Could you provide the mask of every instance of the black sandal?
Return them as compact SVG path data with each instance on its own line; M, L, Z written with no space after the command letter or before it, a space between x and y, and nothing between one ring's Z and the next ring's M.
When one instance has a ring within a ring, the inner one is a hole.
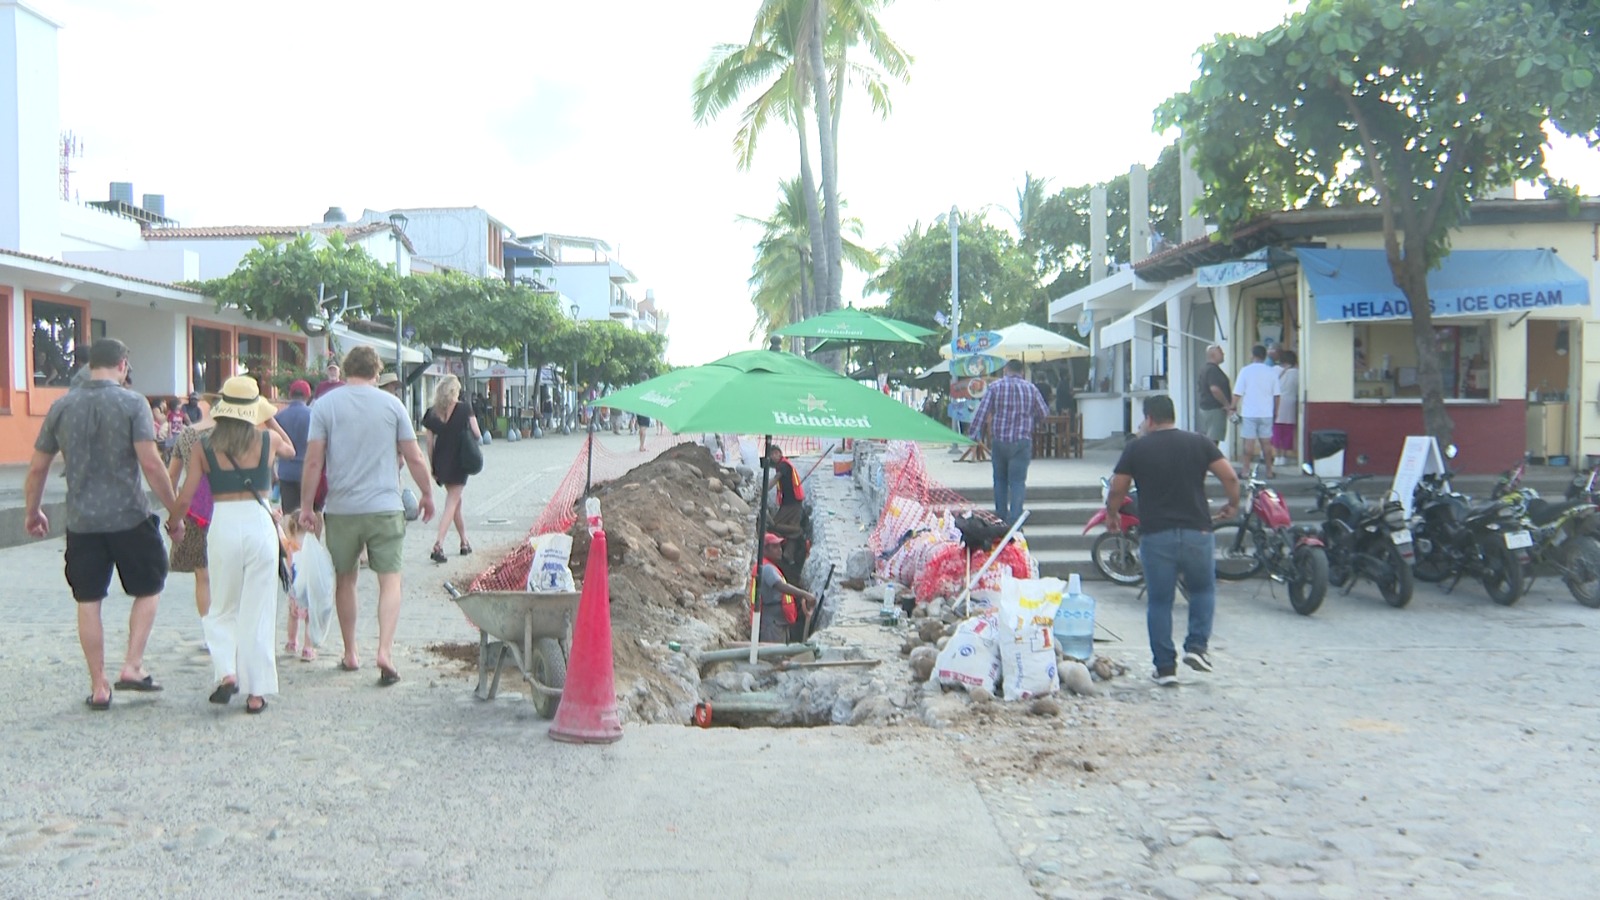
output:
M468 544L464 543L460 547L460 555L465 556L470 555L473 551L472 547Z
M219 684L210 695L208 699L213 704L225 705L229 703L231 699L238 691L237 682L226 681Z
M441 545L436 543L433 547L429 558L436 563L442 563L446 562L448 558L443 553Z
M259 714L267 708L268 704L264 697L256 697L260 702L260 706L251 707L247 699L245 708L245 712L252 715Z

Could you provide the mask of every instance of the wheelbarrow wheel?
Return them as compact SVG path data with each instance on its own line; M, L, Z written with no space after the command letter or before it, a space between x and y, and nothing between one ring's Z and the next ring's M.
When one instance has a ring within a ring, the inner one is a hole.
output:
M565 656L558 641L552 638L541 638L533 641L530 669L539 682L551 688L564 689L567 668ZM561 699L534 689L532 699L537 712L544 719L553 719Z

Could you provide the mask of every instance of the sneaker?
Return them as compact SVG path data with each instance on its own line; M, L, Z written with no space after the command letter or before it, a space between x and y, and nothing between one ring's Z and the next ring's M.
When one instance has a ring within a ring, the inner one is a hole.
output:
M1182 659L1185 664L1196 671L1208 673L1213 672L1213 666L1206 651L1186 651Z
M1152 677L1157 684L1164 687L1177 686L1179 685L1175 667L1160 668L1156 670Z

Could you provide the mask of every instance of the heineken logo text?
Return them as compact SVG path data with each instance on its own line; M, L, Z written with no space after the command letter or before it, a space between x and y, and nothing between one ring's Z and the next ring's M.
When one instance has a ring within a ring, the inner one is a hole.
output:
M644 393L640 397L641 400L653 403L665 408L673 406L678 401L674 398L662 395L653 391Z
M773 410L775 424L789 426L825 427L867 429L871 427L869 418L865 416L857 417L843 417L832 414L817 415L813 414L791 413Z

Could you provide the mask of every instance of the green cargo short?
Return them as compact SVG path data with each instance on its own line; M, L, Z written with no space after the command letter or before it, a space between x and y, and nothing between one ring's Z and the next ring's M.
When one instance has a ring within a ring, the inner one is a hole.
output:
M325 514L325 541L337 574L349 574L357 571L362 550L366 550L368 567L377 574L400 573L403 560L403 544L406 525L402 511L346 515Z

